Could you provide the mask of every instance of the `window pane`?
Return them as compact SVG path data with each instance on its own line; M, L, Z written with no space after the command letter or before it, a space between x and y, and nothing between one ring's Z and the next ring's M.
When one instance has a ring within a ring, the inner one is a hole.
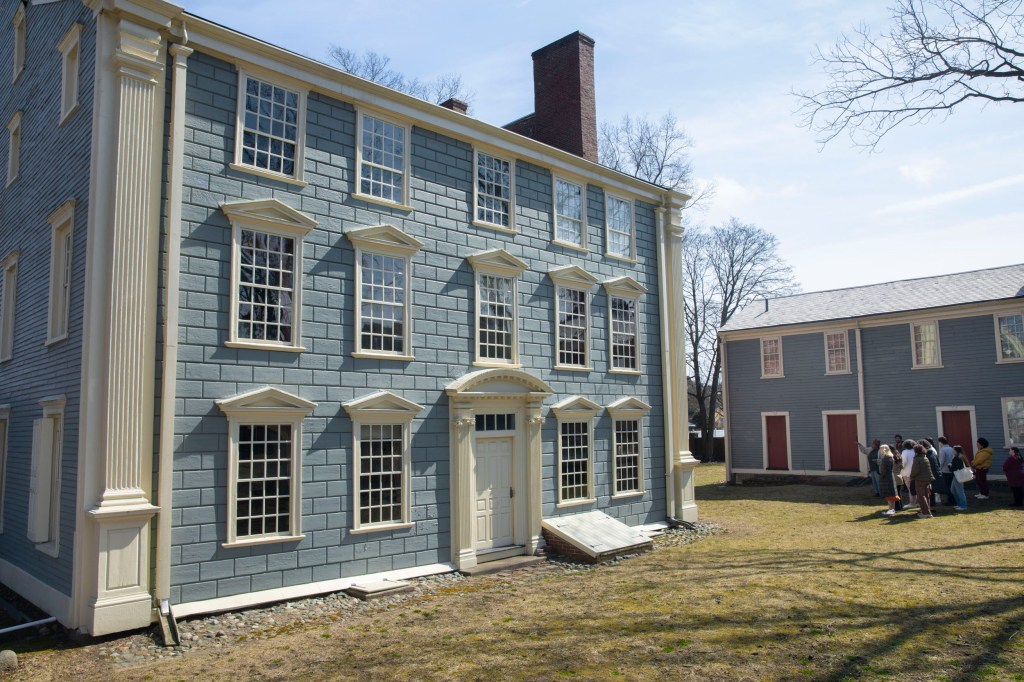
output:
M364 425L360 427L359 455L360 459L359 490L359 521L361 525L402 521L403 478L402 466L404 451L403 424L387 425Z
M1000 339L1001 359L1024 359L1024 315L1016 315L1002 316L998 318Z
M562 422L560 426L561 447L560 452L560 487L562 500L586 499L590 498L589 481L590 448L589 439L589 422Z
M298 103L298 94L252 78L247 78L243 124L241 161L245 164L288 175L294 176L297 137Z
M238 290L238 338L275 341L292 344L293 298L293 285L296 275L291 269L293 265L294 239L248 230L241 230L240 263Z
M291 425L275 425L240 426L239 431L235 514L236 518L236 536L240 538L250 536L282 534L290 534L289 512L291 505L290 483L291 461Z
M614 424L615 434L615 493L636 492L641 491L640 466L641 462L639 420L616 420Z

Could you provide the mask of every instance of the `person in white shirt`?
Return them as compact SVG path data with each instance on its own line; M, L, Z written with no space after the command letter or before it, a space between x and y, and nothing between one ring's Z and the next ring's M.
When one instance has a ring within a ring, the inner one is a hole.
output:
M918 506L915 491L915 487L910 477L910 473L913 465L915 441L911 440L906 440L901 443L903 449L901 456L903 466L901 474L904 484L908 488L909 498L908 503L904 508L913 508Z

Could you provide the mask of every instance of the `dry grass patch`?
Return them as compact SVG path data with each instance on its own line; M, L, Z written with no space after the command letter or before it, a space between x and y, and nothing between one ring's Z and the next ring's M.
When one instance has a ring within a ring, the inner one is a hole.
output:
M845 680L849 679L1024 680L1024 582L1021 574L1024 513L998 507L999 497L965 515L919 520L909 514L884 520L866 487L795 486L723 487L724 468L713 465L698 469L698 498L702 517L719 523L728 531L685 546L662 548L645 556L590 571L549 573L527 579L482 578L441 590L388 611L308 626L262 642L250 641L149 666L116 669L123 679L522 679ZM112 668L83 649L31 658L25 671L30 679L72 675L87 679L109 678Z

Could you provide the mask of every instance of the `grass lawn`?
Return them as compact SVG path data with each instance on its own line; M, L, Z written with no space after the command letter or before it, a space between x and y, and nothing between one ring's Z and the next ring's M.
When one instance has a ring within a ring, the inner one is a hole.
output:
M687 546L663 548L642 557L591 571L573 573L551 572L533 580L474 579L384 612L290 631L268 641L240 643L145 667L116 669L122 679L380 679L837 680L857 679L1024 680L1024 511L1005 508L1005 485L995 483L996 495L984 504L971 498L972 511L956 515L942 507L935 519L919 520L911 511L886 520L868 488L806 485L723 487L724 466L707 464L698 469L697 496L702 518L720 524L727 531ZM28 677L110 677L114 669L84 648L29 657L22 672Z

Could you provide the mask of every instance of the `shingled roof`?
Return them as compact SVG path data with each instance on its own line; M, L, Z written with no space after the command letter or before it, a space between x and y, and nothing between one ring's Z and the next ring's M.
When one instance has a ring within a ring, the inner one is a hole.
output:
M800 294L768 300L767 310L763 299L750 304L737 312L720 331L725 332L863 317L877 315L1024 297L1024 264L1019 264L976 271L898 281L858 287Z

